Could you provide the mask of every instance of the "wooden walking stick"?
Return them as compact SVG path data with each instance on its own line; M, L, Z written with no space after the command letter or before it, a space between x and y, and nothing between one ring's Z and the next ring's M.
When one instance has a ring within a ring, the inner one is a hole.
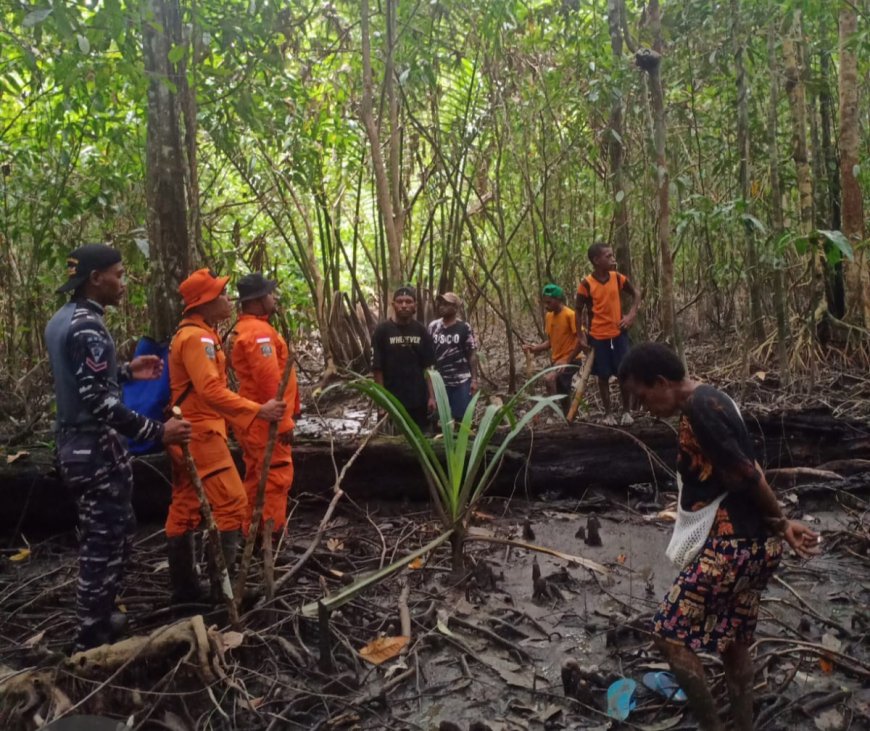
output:
M594 351L590 350L585 360L582 368L579 382L574 392L567 416L567 420L570 424L575 418L577 413L590 375L594 359Z
M236 628L239 624L239 616L233 596L233 592L228 570L221 546L220 533L216 524L192 455L188 444L182 444L181 447L186 467L199 499L201 512L206 525L212 569L218 575L211 577L220 585L223 598L227 607L231 624ZM181 409L177 405L172 408L172 415L179 419L183 418Z
M525 375L527 381L531 379L533 374L533 366L534 358L533 354L529 351L524 351L525 357Z
M251 562L255 541L260 529L265 500L265 490L275 444L277 438L278 422L270 422L268 436L263 459L262 468L258 484L251 524L245 544L240 567L236 581L236 590L237 602L240 603ZM289 353L278 388L276 399L282 399L289 380L294 361L293 353ZM271 535L264 536L264 540L271 540Z

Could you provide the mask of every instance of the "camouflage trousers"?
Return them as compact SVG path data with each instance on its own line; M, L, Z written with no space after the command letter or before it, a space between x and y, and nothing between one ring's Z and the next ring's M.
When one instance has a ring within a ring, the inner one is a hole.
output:
M76 610L79 623L79 633L75 649L84 649L109 641L109 622L122 581L131 546L135 523L131 500L133 481L131 458L122 439L114 430L104 429L99 431L63 431L58 434L57 445L59 470L64 483L75 499L78 512L79 568L76 597Z

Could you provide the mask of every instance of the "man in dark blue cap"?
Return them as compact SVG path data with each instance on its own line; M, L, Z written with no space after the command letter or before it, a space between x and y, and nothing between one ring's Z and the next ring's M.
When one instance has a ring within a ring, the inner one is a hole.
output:
M57 408L56 437L58 465L62 480L75 498L78 510L80 550L76 605L80 625L74 652L113 641L123 626L123 616L113 610L130 550L135 521L131 504L132 468L125 438L161 441L165 444L184 443L190 438L190 423L173 418L163 424L131 411L122 401L120 383L128 379L149 379L159 377L163 361L156 356L141 356L124 365L117 364L115 346L103 320L104 307L118 304L126 291L120 252L104 244L89 244L74 250L68 259L68 280L57 292L72 292L71 300L56 312L45 329L45 339L54 380Z

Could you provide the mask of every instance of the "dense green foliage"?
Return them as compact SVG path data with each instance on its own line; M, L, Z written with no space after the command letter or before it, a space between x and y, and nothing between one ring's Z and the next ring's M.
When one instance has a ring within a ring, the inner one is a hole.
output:
M536 312L540 284L554 279L570 290L588 267L584 249L594 238L611 239L615 208L626 206L633 275L648 294L643 329L658 332L659 276L652 119L646 76L636 68L629 45L618 58L612 52L607 7L623 7L615 0L384 1L371 7L373 106L401 238L400 262L391 262L375 186L371 149L359 111L364 90L360 2L202 0L182 4L187 44L171 49L171 61L186 59L188 80L196 95L202 231L197 258L231 273L262 266L280 274L286 304L297 322L325 327L341 289L353 303L381 304L393 270L431 291L453 287L467 296L470 311L494 312L510 347L517 332L514 318ZM788 313L805 320L813 302L810 252L818 248L828 253L831 281L837 260L865 242L848 241L838 233L837 168L837 3L756 0L727 4L689 0L663 3L661 29L677 321L686 334L740 327L747 315L746 228L757 244L766 333L773 333L771 271L785 271ZM144 327L142 285L147 284L144 182L147 86L142 57L142 24L152 23L145 5L123 0L36 4L0 0L0 124L3 359L19 374L41 362L41 327L57 301L52 292L62 274L65 252L88 239L112 239L124 249L131 271L131 298L120 316L131 336ZM794 26L796 9L803 9L799 42L809 113L807 129L815 190L812 233L801 231L781 42ZM849 41L858 53L862 130L858 176L862 191L870 190L867 5L858 2L859 33ZM735 43L744 45L748 95L750 199L741 196L736 144ZM642 47L656 44L645 3L629 2L625 8L624 41ZM625 158L622 190L612 191L607 146L617 137ZM779 81L777 160L768 153L770 87ZM775 202L770 189L771 162L776 162L785 195ZM610 124L616 102L625 110L621 135ZM784 232L775 226L772 205L783 203ZM777 36L773 67L766 48L769 28Z

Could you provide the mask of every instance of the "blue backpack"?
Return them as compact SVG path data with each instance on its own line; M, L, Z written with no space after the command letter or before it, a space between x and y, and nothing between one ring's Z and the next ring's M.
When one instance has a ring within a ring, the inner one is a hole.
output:
M124 404L134 411L157 421L163 422L165 418L164 413L170 399L169 368L168 357L170 344L158 342L145 335L139 340L133 356L146 355L156 355L163 360L164 367L160 378L155 380L131 380L124 383L122 389L123 393L122 398ZM145 454L162 450L162 443L153 440L144 442L129 440L129 451L134 454Z

